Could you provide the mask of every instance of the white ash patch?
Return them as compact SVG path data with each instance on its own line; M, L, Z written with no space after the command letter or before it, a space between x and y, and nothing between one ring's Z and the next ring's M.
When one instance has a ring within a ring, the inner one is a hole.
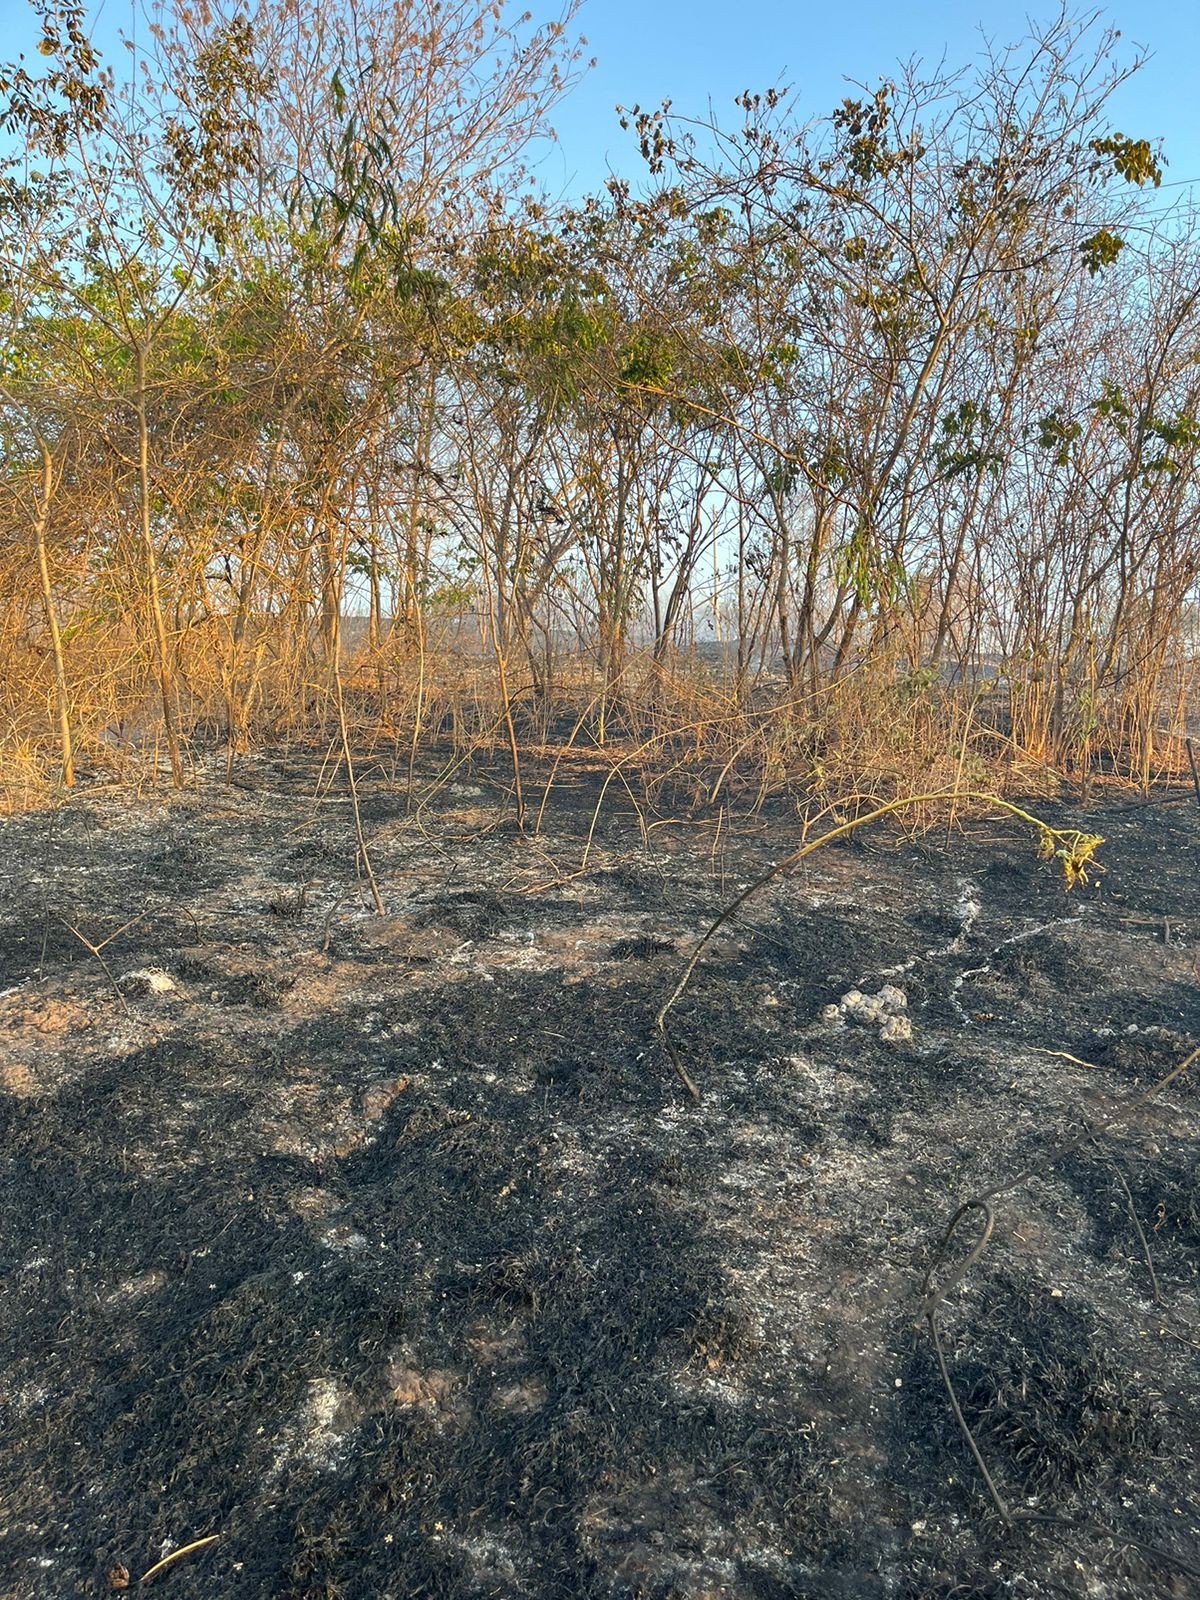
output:
M134 995L161 995L175 992L178 986L173 977L162 968L150 967L132 970L124 975L119 983L123 993Z
M824 1008L822 1018L828 1022L844 1025L848 1021L864 1026L880 1028L880 1039L890 1043L906 1042L913 1037L912 1025L907 1016L907 994L894 985L885 983L875 994L865 994L857 988L847 991L838 1002Z
M1077 923L1082 911L1082 905L1069 915L1061 917L1023 929L999 942L992 950L987 960L983 964L960 972L954 978L949 995L950 1003L962 1023L970 1027L972 1020L963 1008L959 998L960 992L967 981L989 974L992 970L991 963L1002 951L1065 925Z
M717 1402L731 1411L741 1410L753 1403L754 1392L738 1382L721 1367L715 1370L685 1371L672 1375L671 1389L693 1403L698 1397Z
M961 952L965 947L982 910L976 886L968 880L959 880L959 894L953 911L958 920L958 930L947 943L914 954L898 964L880 970L876 976L890 979L904 976L922 962L938 960Z
M493 1392L491 1399L492 1408L499 1413L513 1415L531 1415L539 1411L545 1406L548 1396L546 1385L538 1378L534 1377L517 1382L500 1385Z
M165 1270L158 1268L149 1268L123 1280L105 1296L105 1302L110 1305L139 1300L165 1287L169 1281L169 1275Z
M298 1457L324 1470L336 1470L345 1456L347 1441L360 1419L361 1409L348 1388L336 1379L323 1378L310 1380L305 1401L298 1415L286 1427L278 1447L269 1477L274 1480L290 1460Z
M833 1106L842 1111L849 1105L873 1093L872 1087L861 1078L836 1066L799 1054L792 1054L782 1058L779 1063L779 1070L794 1077L803 1084L807 1103L815 1107ZM841 1023L841 1012L836 1006L830 1008Z
M366 1249L368 1244L366 1237L346 1223L337 1222L325 1229L319 1236L319 1241L326 1250L339 1253L356 1253Z
M328 1190L320 1187L304 1187L292 1191L287 1200L288 1207L297 1215L308 1221L330 1217L343 1208L344 1202Z
M480 1535L446 1534L447 1542L458 1548L471 1564L476 1582L494 1585L498 1580L510 1586L518 1583L520 1576L514 1554L501 1540L489 1532Z
M931 955L943 955L956 953L964 947L981 912L981 904L977 897L978 892L974 884L963 880L959 897L955 909L960 921L959 930L953 939L941 950L930 952Z
M10 1420L20 1419L30 1411L45 1405L51 1398L50 1387L30 1381L18 1387L11 1386L6 1382L0 1382L0 1405L8 1410Z

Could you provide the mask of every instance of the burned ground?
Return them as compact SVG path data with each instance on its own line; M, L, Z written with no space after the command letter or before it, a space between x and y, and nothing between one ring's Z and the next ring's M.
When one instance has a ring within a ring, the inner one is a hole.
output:
M248 763L238 786L212 779L177 800L86 790L64 810L0 824L0 1273L0 1593L12 1599L103 1593L193 1538L220 1535L152 1580L177 1596L366 1597L750 1597L1185 1596L1200 1582L1197 1085L1187 1076L1106 1133L1053 1161L1058 1148L1166 1072L1200 1037L1200 812L1179 801L1136 806L1118 795L1052 819L1106 835L1103 878L1071 896L1016 826L988 820L911 844L882 832L824 851L758 896L714 941L672 1021L703 1103L688 1101L655 1042L653 1017L710 917L796 840L794 818L641 820L609 794L592 829L605 772L581 763L555 787L537 837L517 837L485 772L430 792L418 807L381 770L363 775L363 819L389 916L373 917L357 880L348 794L296 754ZM998 1487L1013 1508L1063 1520L1006 1527L994 1510L951 1410L921 1310L921 1281L956 1203L1031 1165L1038 1174L999 1200L988 1253L941 1307L940 1325L956 1393ZM848 991L902 990L911 1039L824 1012Z

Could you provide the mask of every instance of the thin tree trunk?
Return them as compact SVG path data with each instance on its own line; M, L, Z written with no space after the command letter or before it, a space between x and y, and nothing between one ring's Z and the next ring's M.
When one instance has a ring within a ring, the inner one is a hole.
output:
M61 750L61 781L67 789L74 786L73 744L70 724L69 705L62 640L51 579L46 538L48 515L54 488L53 459L48 446L39 433L38 444L42 459L42 487L34 524L35 541L43 601L52 644L56 689L56 701Z
M146 398L146 358L144 346L138 344L136 351L139 503L140 527L144 554L151 621L155 636L161 705L174 787L183 788L184 777L168 642L162 607L157 555L153 541L151 494L149 472L149 435Z

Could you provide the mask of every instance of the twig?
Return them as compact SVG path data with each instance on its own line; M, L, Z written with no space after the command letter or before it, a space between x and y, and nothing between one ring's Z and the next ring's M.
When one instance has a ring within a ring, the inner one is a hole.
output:
M334 676L336 708L343 755L347 773L359 858L368 883L377 915L383 919L387 915L372 865L363 829L357 785L346 720L340 668L335 664Z
M57 920L74 935L99 962L107 976L116 994L126 1017L131 1015L127 1000L117 980L102 953L104 949L123 933L143 920L150 912L145 911L124 924L98 945L89 940L82 932L61 915L57 915Z
M969 1199L962 1203L951 1218L924 1278L922 1293L926 1321L934 1347L942 1379L956 1420L996 1509L1003 1521L1010 1526L1015 1518L996 1484L962 1411L949 1372L937 1316L951 1288L961 1281L983 1255L994 1229L994 1218L991 1208L984 1201ZM939 1289L933 1289L933 1278L962 1219L971 1211L979 1211L983 1218L979 1236L967 1257L951 1274Z
M1020 1187L1034 1177L1044 1175L1063 1158L1104 1133L1156 1097L1192 1067L1200 1058L1200 1047L1196 1047L1180 1062L1152 1085L1122 1102L1094 1128L1086 1130L1062 1145L1043 1161L1032 1164L1004 1183L975 1198L989 1202Z
M615 779L619 778L638 818L643 845L649 844L646 825L642 811L632 793L621 769L622 765L637 756L644 747L640 747L613 763L601 789L591 820L579 869L581 873L586 871L590 857L596 829L603 803L610 785Z
M330 907L324 921L323 940L321 947L321 954L327 953L332 937L332 930L333 920L337 912L346 899L346 892L336 898Z
M1160 1327L1158 1331L1160 1336L1177 1340L1177 1341L1194 1350L1200 1351L1200 1343L1188 1339L1172 1330L1166 1328Z
M173 1551L150 1568L139 1580L139 1584L144 1584L167 1567L186 1556L216 1542L221 1535L215 1534L194 1541Z
M1163 1300L1148 1241L1134 1204L1133 1198L1126 1179L1118 1163L1114 1160L1112 1164L1118 1180L1124 1193L1130 1218L1136 1231L1142 1247L1152 1287L1153 1299L1156 1304L1162 1304Z
M1052 1050L1036 1046L1034 1052L1052 1058L1062 1059L1090 1070L1099 1070L1095 1064L1084 1060L1068 1052L1059 1050Z

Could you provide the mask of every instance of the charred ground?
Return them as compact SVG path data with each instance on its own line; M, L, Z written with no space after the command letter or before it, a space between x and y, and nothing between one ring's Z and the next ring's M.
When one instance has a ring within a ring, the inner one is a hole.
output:
M673 1018L704 1103L690 1104L656 1046L652 1020L697 935L732 894L796 844L795 817L656 823L606 799L589 842L604 771L582 762L556 784L537 839L517 838L484 772L434 790L417 809L380 768L362 776L364 823L389 917L366 913L345 788L318 788L320 762L281 754L171 801L94 790L59 811L0 824L0 1264L1 1592L12 1599L101 1593L195 1537L221 1535L153 1580L179 1597L721 1597L1189 1595L1200 1559L1198 1083L1188 1078L998 1202L994 1242L941 1315L951 1372L966 1417L1009 1504L1073 1520L1007 1530L994 1513L951 1411L921 1312L921 1279L957 1201L1039 1161L1174 1065L1200 1036L1200 815L1192 805L1106 798L1083 815L1052 807L1053 819L1106 835L1103 878L1070 897L1016 826L988 821L913 844L882 833L822 852L761 895L715 942ZM847 989L904 991L912 1041L821 1015Z

